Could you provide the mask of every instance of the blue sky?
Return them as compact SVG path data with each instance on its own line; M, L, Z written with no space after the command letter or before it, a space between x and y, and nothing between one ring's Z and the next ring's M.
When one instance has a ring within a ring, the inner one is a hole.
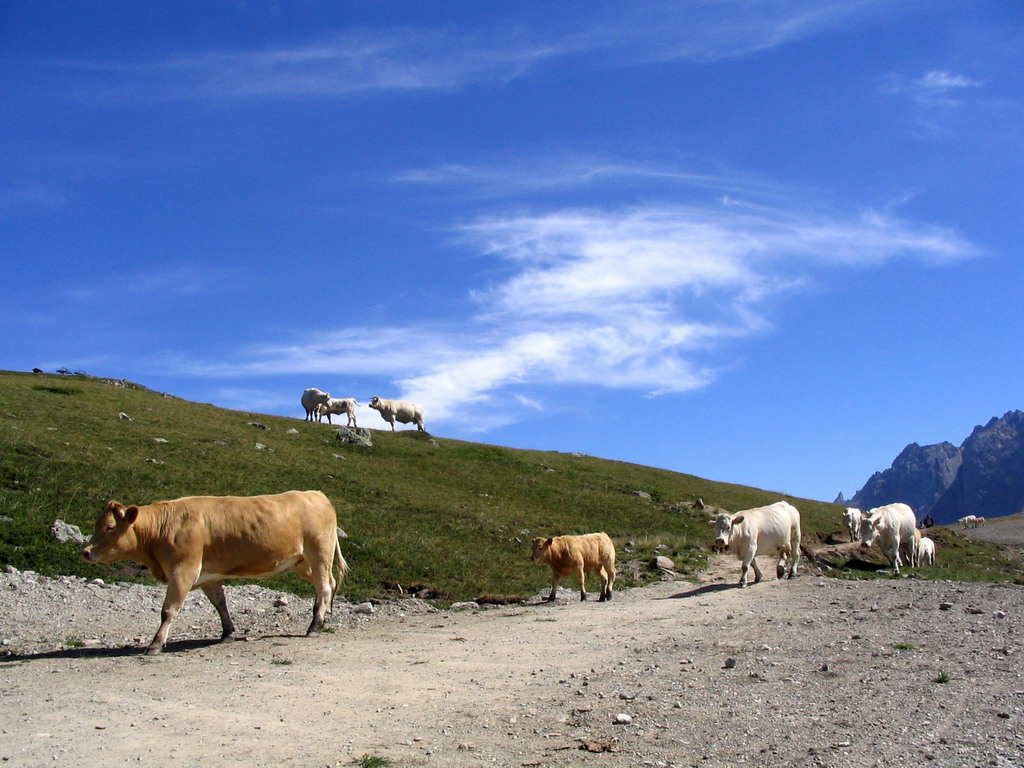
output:
M6 1L0 7L0 368L84 370L229 408L302 417L299 396L310 385L366 403L372 395L418 401L433 434L517 447L582 452L825 500L852 493L910 442L960 441L979 423L1023 405L1021 254L1024 231L1024 6L1014 0L709 0L705 2L153 2ZM361 409L360 425L384 427L374 412Z

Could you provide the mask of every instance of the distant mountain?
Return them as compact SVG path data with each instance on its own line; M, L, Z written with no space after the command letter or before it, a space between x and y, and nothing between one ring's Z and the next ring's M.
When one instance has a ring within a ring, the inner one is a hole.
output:
M850 505L866 509L898 501L909 504L921 518L929 514L940 524L948 524L968 514L996 517L1020 512L1024 506L1024 411L1017 410L991 420L984 426L978 426L959 448L948 442L924 446L913 443L906 447L887 470L875 473L850 501Z

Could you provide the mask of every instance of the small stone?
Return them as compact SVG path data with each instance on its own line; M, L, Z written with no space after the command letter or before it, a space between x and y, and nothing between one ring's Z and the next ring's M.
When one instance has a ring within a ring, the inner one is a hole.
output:
M124 421L131 422L134 420L124 412L120 412L118 415L119 419Z
M354 606L351 608L352 613L361 614L373 614L375 610L373 605L369 602L365 602Z
M993 612L993 617L997 619L1002 619L1006 617L1006 613L1000 610Z
M723 669L732 669L736 667L738 662L736 658L729 657L725 661Z
M614 716L613 723L617 725L629 725L634 721L630 715L623 713L619 713Z
M284 596L280 596L274 601L273 605L276 607L285 607L289 605L288 599Z
M162 444L166 444L169 442L166 438L157 437L152 440L156 443Z
M940 610L946 611L951 610L955 605L951 602L941 602L939 605Z

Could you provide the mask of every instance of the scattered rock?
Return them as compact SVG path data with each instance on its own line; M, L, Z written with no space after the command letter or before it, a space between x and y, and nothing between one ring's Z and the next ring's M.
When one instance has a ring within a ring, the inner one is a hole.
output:
M939 605L940 610L946 611L950 610L954 607L954 603L950 602L941 602Z
M364 602L352 607L351 612L357 614L373 614L375 611L373 604L369 602Z
M365 428L345 427L339 427L336 433L336 439L342 443L362 447L372 447L372 439L370 430Z
M736 658L730 657L725 660L723 668L726 669L732 669L736 667L738 662Z
M69 524L60 519L56 519L52 525L50 530L55 539L62 543L72 542L79 543L85 543L88 539L77 526Z
M163 444L167 444L169 441L166 439L159 437L152 439L156 443Z
M268 430L272 429L268 426L257 422L248 422L247 425L258 429L264 430Z
M652 559L651 566L653 568L671 572L675 570L675 562L666 556L658 556Z
M476 601L466 601L464 602L459 602L453 603L450 607L450 611L471 610L477 610L481 607Z
M297 435L301 433L298 430L293 427L286 430L285 434L290 435Z
M121 411L118 415L119 419L123 421L132 422L133 420L132 418L125 413Z
M285 607L289 605L288 597L282 595L277 598L273 603L274 607Z
M640 498L645 500L649 500L652 498L651 494L643 491L634 491L634 494Z
M619 713L614 716L613 721L614 725L627 725L632 724L633 718L629 715L625 713Z

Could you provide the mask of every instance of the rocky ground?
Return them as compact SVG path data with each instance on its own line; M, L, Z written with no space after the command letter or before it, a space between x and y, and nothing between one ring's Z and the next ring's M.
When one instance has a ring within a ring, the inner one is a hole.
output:
M372 614L337 605L329 634L303 638L312 607L303 600L251 586L228 588L229 603L243 640L212 644L220 629L216 614L200 592L192 594L171 631L172 642L161 657L140 655L158 625L162 589L127 585L102 585L14 572L0 575L0 758L8 765L345 766L376 755L394 766L891 766L1020 766L1024 760L1024 587L898 579L851 582L809 575L737 589L738 564L719 558L699 583L671 581L617 593L611 603L580 602L567 590L557 603L439 612L416 599L377 607Z

